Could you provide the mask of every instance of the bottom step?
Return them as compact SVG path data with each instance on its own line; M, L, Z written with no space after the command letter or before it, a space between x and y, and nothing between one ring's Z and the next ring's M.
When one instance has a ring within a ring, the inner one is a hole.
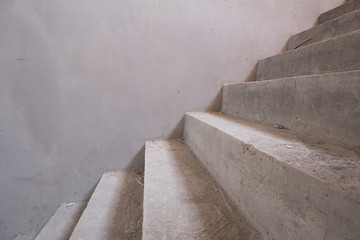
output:
M103 175L94 192L70 239L73 240L104 240L141 239L142 207L143 190L142 177L141 173L133 171L120 171L118 172L110 172Z
M207 171L195 157L183 141L177 140L169 141L155 141L146 143L145 166L144 207L143 236L143 240L180 239L188 240L197 239L242 239L247 240L262 239L261 235L252 228L231 208L226 196L216 184Z
M80 202L78 203L70 203L62 204L48 222L35 239L36 240L68 240L78 221L83 211L86 206L86 202Z

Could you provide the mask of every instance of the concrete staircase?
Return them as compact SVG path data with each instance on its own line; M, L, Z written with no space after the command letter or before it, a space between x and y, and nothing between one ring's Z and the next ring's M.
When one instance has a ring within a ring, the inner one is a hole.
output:
M145 143L145 175L132 171L111 172L103 175L84 211L84 203L62 205L35 239L107 240L126 239L160 240L165 239L236 239L251 240L255 239L296 240L360 240L360 1L353 0L321 15L318 26L293 36L289 40L288 51L259 61L255 82L224 85L221 113L206 113L194 112L185 114L184 139L150 141Z

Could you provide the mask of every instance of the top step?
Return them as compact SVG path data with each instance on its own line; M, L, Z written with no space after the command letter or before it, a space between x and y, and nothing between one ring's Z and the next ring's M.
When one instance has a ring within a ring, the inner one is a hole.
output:
M256 81L275 79L307 75L329 73L342 72L360 70L360 30L352 32L322 41L311 45L263 59L258 62L258 66L256 74Z
M340 17L327 22L310 29L294 35L290 37L288 45L288 50L296 49L302 47L319 42L320 41L358 30L360 29L360 10L357 10L350 13L344 15Z
M331 20L339 17L352 11L360 9L360 1L356 0L354 0L349 2L348 2L338 7L328 11L320 15L318 22L320 24Z

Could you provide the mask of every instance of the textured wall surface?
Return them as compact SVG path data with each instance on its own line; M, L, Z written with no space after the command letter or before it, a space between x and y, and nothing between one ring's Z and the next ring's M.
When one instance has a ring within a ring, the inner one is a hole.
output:
M62 202L82 200L87 197L103 172L130 167L141 168L144 141L149 139L179 136L184 112L188 111L216 109L217 96L223 83L241 82L252 78L256 60L281 52L290 36L312 26L319 14L342 3L340 0L302 1L290 0L260 0L256 1L234 0L163 1L155 0L106 0L66 0L58 1L36 0L1 0L0 5L0 224L0 239L12 240L16 234L35 232L41 227Z

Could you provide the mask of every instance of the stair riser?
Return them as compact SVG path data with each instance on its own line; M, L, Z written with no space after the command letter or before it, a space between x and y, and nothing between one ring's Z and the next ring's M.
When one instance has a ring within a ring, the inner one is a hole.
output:
M265 80L282 78L306 75L351 71L354 70L360 70L360 31L356 31L348 34L343 35L305 47L295 50L290 51L271 57L259 61L256 77L256 80Z
M342 17L333 20L319 26L293 36L289 39L288 50L290 50L306 46L317 42L337 36L343 34L360 29L360 10L347 14Z
M288 165L283 164L273 157L257 149L248 143L242 142L232 137L216 128L186 114L185 121L185 140L195 154L199 158L236 204L239 209L262 234L270 239L286 240L291 239L330 239L356 239L355 236L360 236L359 219L360 210L359 203L354 202L332 190L328 186Z
M360 1L356 0L355 1L351 1L340 6L336 8L326 12L320 15L318 22L321 24L331 20L339 17L352 11L354 11L358 9L360 9Z
M224 86L223 91L222 112L234 116L243 118L270 125L281 125L289 129L329 141L335 143L339 143L356 147L360 142L360 71L346 73L326 74L274 80L270 81L263 81L248 83L242 83Z

